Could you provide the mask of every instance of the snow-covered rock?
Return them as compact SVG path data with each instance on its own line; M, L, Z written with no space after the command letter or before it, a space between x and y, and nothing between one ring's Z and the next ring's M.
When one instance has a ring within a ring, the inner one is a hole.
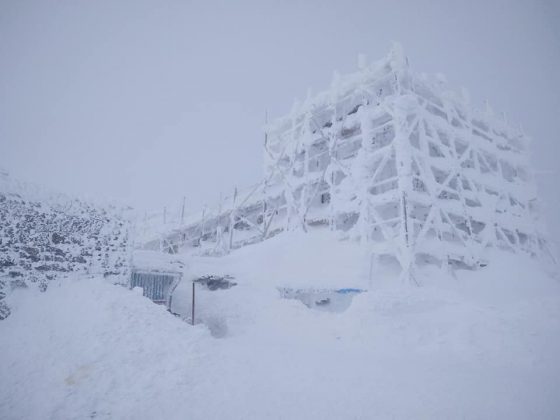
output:
M128 268L129 222L124 211L113 206L97 206L88 202L60 194L50 193L43 189L10 178L6 173L0 179L0 319L8 315L10 311L2 300L12 289L37 285L40 290L45 290L50 280L73 273L94 274L121 276L126 275Z

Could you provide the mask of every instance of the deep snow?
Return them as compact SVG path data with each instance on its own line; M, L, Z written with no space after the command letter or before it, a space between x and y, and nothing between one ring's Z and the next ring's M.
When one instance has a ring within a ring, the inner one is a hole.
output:
M0 324L0 417L8 419L81 418L155 419L260 419L264 418L307 419L395 418L400 419L468 418L551 419L560 416L560 286L557 280L547 277L535 262L519 256L497 254L492 265L478 272L458 272L455 278L435 270L419 276L423 287L369 282L367 261L351 243L332 242L327 236L281 237L242 249L222 258L190 258L186 278L174 297L174 312L189 313L189 277L207 273L233 274L238 285L228 290L198 293L200 323L193 327L136 293L101 279L76 278L52 284L45 294L32 290L17 291L9 297L14 313ZM276 286L307 287L324 278L326 287L367 286L368 292L355 297L351 307L343 313L315 312L296 300L280 299ZM216 328L219 323L221 339L213 337L206 325Z

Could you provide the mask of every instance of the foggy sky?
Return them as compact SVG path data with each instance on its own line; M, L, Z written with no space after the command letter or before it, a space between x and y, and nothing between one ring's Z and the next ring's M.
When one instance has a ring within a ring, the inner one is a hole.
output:
M560 190L558 174L560 119L560 9L554 0L546 1L257 1L45 1L5 0L0 1L0 165L14 176L73 194L105 197L149 209L178 205L186 194L188 211L199 210L204 203L215 203L220 193L229 194L235 186L245 187L262 179L262 128L266 108L272 118L288 112L295 97L304 98L309 87L315 92L329 86L334 69L344 73L356 70L358 53L365 53L371 61L384 57L394 39L403 45L413 71L445 74L452 86L469 88L474 105L488 99L495 110L506 112L508 120L521 124L533 139L532 158L549 227L560 238Z

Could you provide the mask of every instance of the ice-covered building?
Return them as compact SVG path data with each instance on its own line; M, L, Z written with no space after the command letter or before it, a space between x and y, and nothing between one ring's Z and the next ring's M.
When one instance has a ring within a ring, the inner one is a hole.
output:
M212 211L208 209L182 226L162 235L156 243L164 249L190 247L218 253L265 239L286 230L329 229L338 232L342 239L358 240L370 249L373 260L392 260L399 264L405 277L413 278L414 266L431 263L444 267L476 267L484 264L484 253L490 246L537 255L548 252L537 216L535 188L528 165L528 140L520 130L494 114L489 108L479 111L470 106L467 93L456 94L448 90L442 77L430 78L412 73L401 49L397 46L381 61L368 65L361 59L358 72L344 76L335 76L329 89L294 105L290 113L267 124L265 131L265 176L263 181L245 192L237 192Z

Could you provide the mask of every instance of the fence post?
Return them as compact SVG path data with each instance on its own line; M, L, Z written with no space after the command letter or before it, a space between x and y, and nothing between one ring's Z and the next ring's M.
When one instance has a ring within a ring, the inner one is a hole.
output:
M191 323L194 327L195 319L195 283L193 280L192 285L192 308L191 319Z
M185 205L186 198L184 195L183 198L181 212L181 225L185 224L184 223L185 207Z
M237 187L235 187L234 192L232 203L232 207L230 212L229 231L228 251L231 250L233 242L233 234L235 223L235 212L236 208L235 208L237 196Z

